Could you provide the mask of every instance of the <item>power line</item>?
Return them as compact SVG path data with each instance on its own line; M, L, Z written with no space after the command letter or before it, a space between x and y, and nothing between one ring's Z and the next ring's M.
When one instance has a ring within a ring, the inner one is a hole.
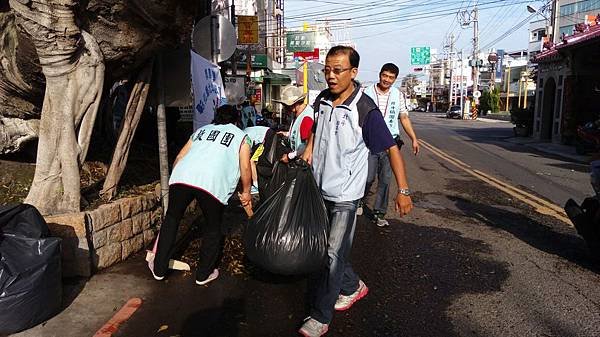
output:
M492 24L493 23L491 23L484 28L481 33L482 36L486 36L488 32L493 32L500 28L505 22L506 19L513 16L521 4L517 4L515 3L505 8L506 12L503 16ZM523 18L525 16L521 16L519 19ZM525 15L527 15L526 12Z
M509 36L520 28L524 25L528 23L530 19L534 17L537 13L531 13L533 14L529 15L523 20L512 27L507 31L502 34L498 37L481 48L482 49L486 49L494 45Z
M485 24L481 31L482 35L488 32L488 30L493 30L491 29L496 28L496 25L500 23L500 24L504 22L505 19L512 16L517 9L519 7L511 3L511 5L504 8L496 15L489 21Z
M449 15L454 14L458 8L454 8L450 9L447 9L432 11L414 13L410 13L404 16L400 15L387 16L379 19L371 18L359 21L359 25L352 21L352 28L356 28L383 25L400 22L403 22L411 20L418 20L436 17L444 16L444 14ZM480 10L487 10L504 7L507 4L500 4L504 2L504 0L496 0L492 1L489 1L479 5ZM338 27L335 24L329 27L332 31ZM301 25L296 27L288 27L288 29L300 29ZM520 1L521 5L530 1ZM292 30L290 33L294 33Z
M325 18L334 14L344 14L351 13L369 8L379 8L388 7L394 3L399 4L407 4L416 0L409 0L405 1L399 2L394 1L380 2L375 2L364 4L349 6L345 3L344 8L328 11L324 13L322 10L317 11L301 12L292 16L286 17L286 20L296 21L299 20L304 20L307 16L322 15L320 17Z
M405 12L405 14L409 14L418 13L418 11L411 12L410 10L422 7L441 4L441 6L436 6L432 9L438 9L447 6L451 6L456 3L441 0L436 2L424 1L416 4L404 5L412 1L396 2L398 1L390 1L382 4L363 6L331 12L312 18L315 19L325 19L331 18L331 14L339 13L344 15L344 17L349 17L348 14L355 12L366 12L366 14L353 17L351 18L355 23L357 19L368 18L371 20L376 16L383 14L391 14L384 18L397 17L397 13L402 13L400 9L394 9L392 13L388 7L408 7L409 12ZM302 15L297 17L289 17L288 20L294 22L306 20L306 15ZM383 11L373 13L364 9L367 7L373 7L370 9L388 8ZM322 12L317 13L321 14Z
M483 47L480 49L486 49L505 39L507 37L511 35L515 32L520 28L529 22L537 13L532 13L532 14L528 16L522 21L518 23L492 41L488 43ZM567 14L558 16L558 18L567 17L573 15L565 15Z

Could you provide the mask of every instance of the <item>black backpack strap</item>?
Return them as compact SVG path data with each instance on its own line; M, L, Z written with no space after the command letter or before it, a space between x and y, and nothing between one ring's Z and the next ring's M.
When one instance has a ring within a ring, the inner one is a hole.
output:
M379 110L379 108L372 98L362 91L362 92L358 94L362 94L362 95L356 104L357 109L359 118L359 126L362 127L369 113L373 110Z
M328 89L324 89L326 90L321 91L317 97L316 97L312 107L313 107L313 111L315 116L313 116L313 120L316 120L316 116L318 116L321 101L325 96L328 92Z

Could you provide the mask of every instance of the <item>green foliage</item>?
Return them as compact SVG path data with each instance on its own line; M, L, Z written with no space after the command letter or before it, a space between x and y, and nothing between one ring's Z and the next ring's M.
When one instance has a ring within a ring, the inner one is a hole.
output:
M484 113L488 111L492 111L492 107L491 96L490 92L487 90L483 90L482 94L480 98L480 111L484 112Z
M499 106L500 98L500 90L498 86L495 86L493 90L490 94L491 100L491 104L492 110L491 108L492 113L498 113L500 109L500 104Z
M534 114L534 110L531 106L528 108L519 108L515 107L510 110L511 118L512 123L516 125L516 126L525 127L530 131L533 127Z
M490 111L493 113L499 112L499 101L500 99L499 94L499 90L496 86L493 91L484 90L480 99L480 110L485 112Z

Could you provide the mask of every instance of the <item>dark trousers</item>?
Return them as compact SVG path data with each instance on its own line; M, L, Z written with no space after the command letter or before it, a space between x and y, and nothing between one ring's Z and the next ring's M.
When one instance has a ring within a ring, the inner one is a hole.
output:
M350 257L356 222L356 212L358 201L336 202L336 203L325 201L329 217L331 227L328 242L328 264L326 269L319 273L312 276L308 287L314 291L312 298L311 309L311 317L324 324L329 324L333 318L334 310L334 306L339 294L348 295L353 293L358 289L359 277L353 270L350 263Z
M206 221L203 230L202 244L200 250L196 275L197 280L202 281L206 279L213 271L221 254L224 236L221 232L221 226L224 210L224 205L211 195L204 191L183 185L176 184L169 187L169 203L167 213L164 221L161 227L159 241L154 263L154 271L157 276L164 276L168 269L168 262L174 252L176 236L180 222L188 206L193 199L196 199Z

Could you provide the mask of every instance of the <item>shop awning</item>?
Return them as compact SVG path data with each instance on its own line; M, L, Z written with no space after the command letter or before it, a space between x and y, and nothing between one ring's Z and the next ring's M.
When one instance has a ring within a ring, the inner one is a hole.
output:
M291 78L287 75L276 73L269 71L267 72L266 72L263 78L268 80L271 84L272 85L279 85L279 86L291 84Z

